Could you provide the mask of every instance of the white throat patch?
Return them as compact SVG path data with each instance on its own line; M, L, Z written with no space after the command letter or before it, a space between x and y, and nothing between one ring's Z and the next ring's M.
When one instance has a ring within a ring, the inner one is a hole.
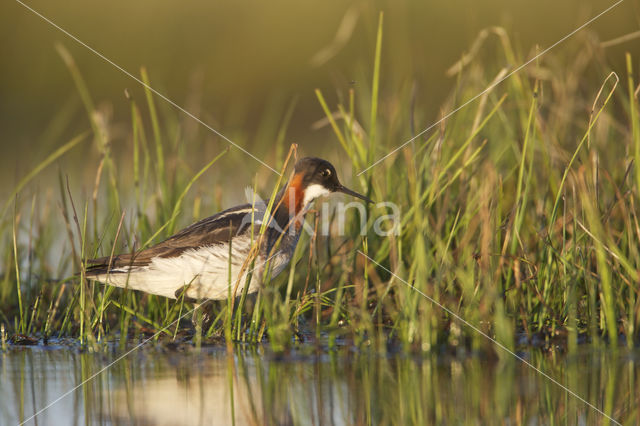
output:
M319 197L331 193L326 188L319 184L312 184L306 188L304 197L303 202L303 206L306 206L314 200Z

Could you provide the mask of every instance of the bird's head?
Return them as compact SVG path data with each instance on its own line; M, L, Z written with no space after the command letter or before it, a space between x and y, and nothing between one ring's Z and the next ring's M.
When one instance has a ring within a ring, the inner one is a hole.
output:
M347 188L340 183L335 169L333 165L327 161L319 158L306 157L299 160L295 165L294 170L294 174L289 183L289 196L295 200L295 211L297 212L304 208L317 198L321 196L336 192L344 193L361 199L372 204L374 202L365 196Z

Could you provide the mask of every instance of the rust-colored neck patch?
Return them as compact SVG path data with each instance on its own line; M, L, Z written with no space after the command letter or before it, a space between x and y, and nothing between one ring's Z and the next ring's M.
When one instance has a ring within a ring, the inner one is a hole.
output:
M302 203L304 198L303 179L303 173L296 173L291 179L289 183L288 188L284 196L283 205L288 211L291 216L296 215L301 211L303 207Z

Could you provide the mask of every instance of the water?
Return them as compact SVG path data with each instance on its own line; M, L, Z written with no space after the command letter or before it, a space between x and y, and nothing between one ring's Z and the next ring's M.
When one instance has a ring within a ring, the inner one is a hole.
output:
M298 425L405 424L607 424L607 418L537 372L510 356L499 359L484 355L433 354L428 356L380 355L344 347L333 353L303 348L285 356L276 356L263 347L236 348L230 356L223 347L203 348L199 354L192 346L146 346L113 363L124 352L114 349L110 355L80 352L76 347L58 346L15 347L0 355L0 412L2 425L25 423L31 425L122 424L188 425L234 424L294 424ZM635 425L640 419L640 352L622 350L616 353L584 347L574 357L536 350L523 354L536 366L618 421ZM34 418L33 414L49 405Z

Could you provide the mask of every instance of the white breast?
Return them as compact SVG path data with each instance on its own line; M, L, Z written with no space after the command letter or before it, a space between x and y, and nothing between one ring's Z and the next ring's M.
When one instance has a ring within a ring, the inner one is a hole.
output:
M311 202L317 198L321 196L326 195L330 193L324 186L317 184L312 184L306 188L304 197L303 201L303 205L306 206Z

